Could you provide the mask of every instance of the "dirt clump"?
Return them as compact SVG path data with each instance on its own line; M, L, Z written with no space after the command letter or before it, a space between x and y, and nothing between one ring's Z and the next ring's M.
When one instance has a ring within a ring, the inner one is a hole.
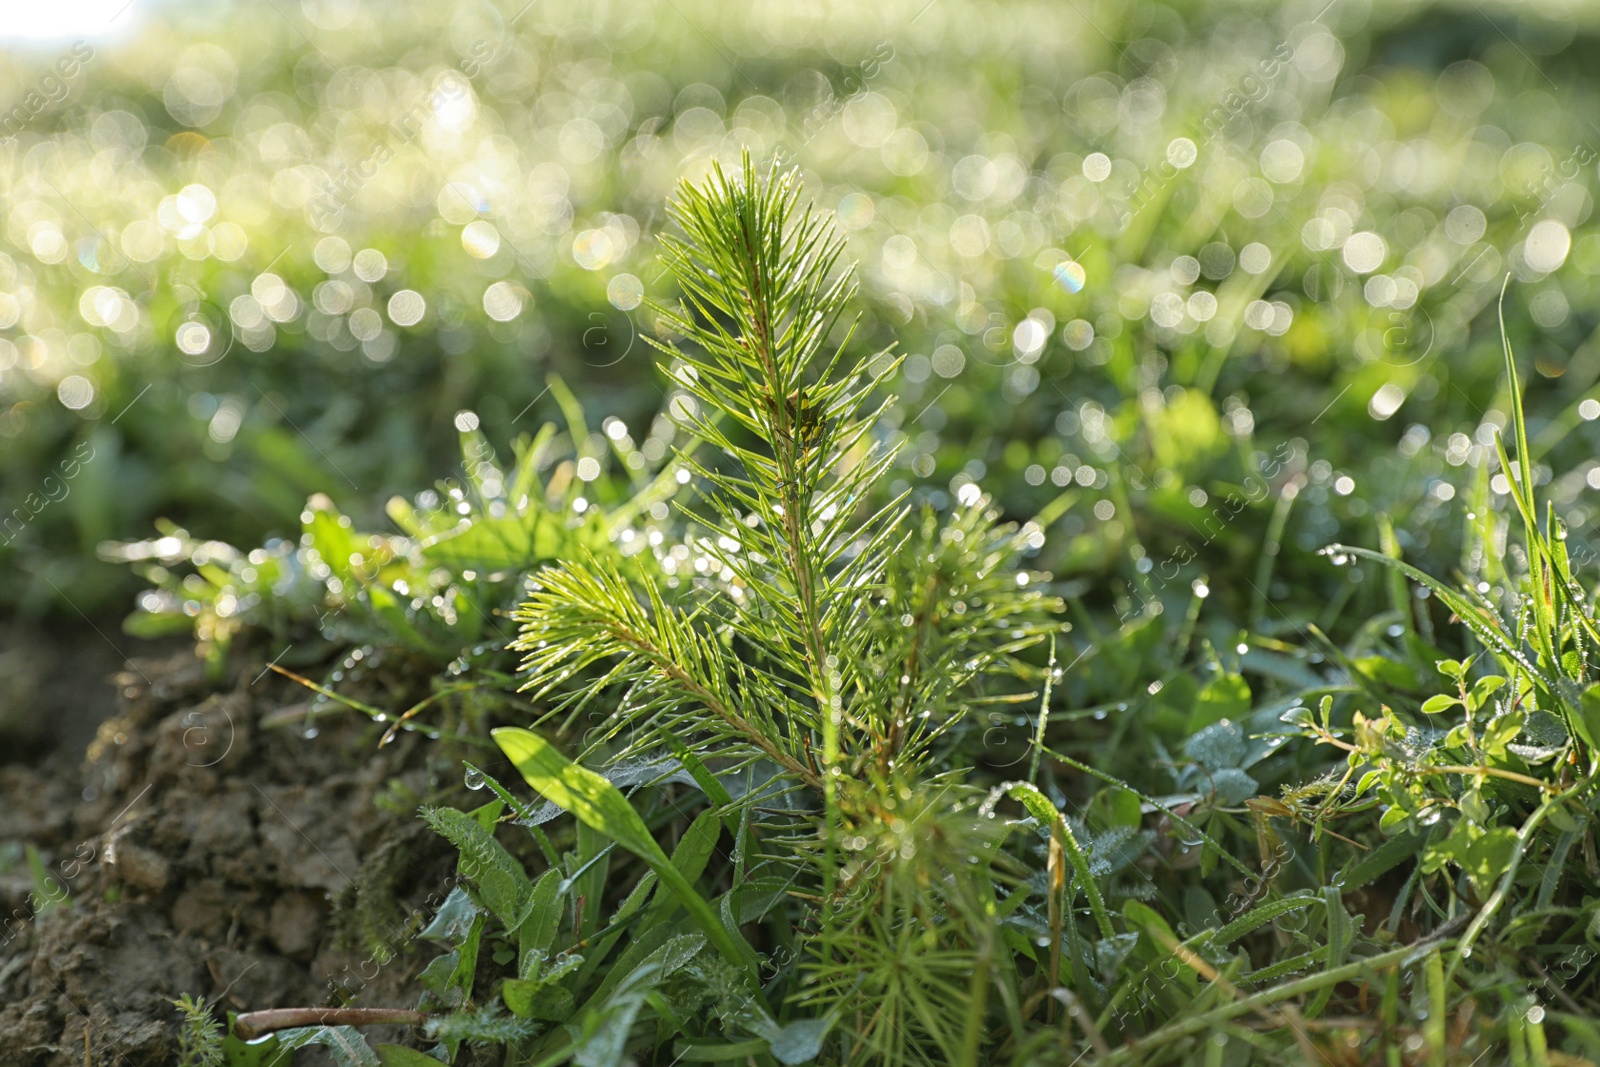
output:
M133 661L116 677L118 712L101 724L84 759L62 748L38 763L0 766L0 910L0 1044L6 1064L24 1067L176 1063L178 1016L170 1000L186 992L235 1011L302 1005L411 1006L416 1001L415 975L434 953L414 938L451 877L453 853L415 818L415 808L455 763L420 735L407 734L379 749L380 727L349 713L320 717L312 731L295 709L306 692L275 675L236 674L225 687L209 686L192 652ZM373 1038L394 1041L400 1032L372 1033Z

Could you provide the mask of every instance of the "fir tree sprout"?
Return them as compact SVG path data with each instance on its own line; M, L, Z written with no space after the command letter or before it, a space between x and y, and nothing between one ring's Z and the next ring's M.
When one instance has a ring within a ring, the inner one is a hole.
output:
M936 748L952 754L967 711L978 704L1038 699L1026 686L1041 673L1017 655L1042 640L1059 605L1018 564L1041 537L1038 526L1001 526L983 499L944 518L878 488L897 453L878 429L893 398L880 389L899 364L888 351L859 353L846 312L857 286L831 222L801 203L797 176L776 166L759 171L747 154L731 174L715 164L703 185L684 183L669 212L681 233L662 237L663 255L682 292L679 304L651 303L681 423L712 450L677 455L701 492L683 508L717 579L672 591L648 568L592 556L539 571L517 619L530 687L553 700L549 720L571 715L603 691L620 690L603 737L579 758L624 761L681 756L724 777L763 763L802 791L782 819L766 811L764 857L789 869L816 910L800 919L808 941L807 1002L832 1016L865 1007L854 982L888 991L893 1027L859 1020L862 1040L892 1050L904 1029L921 1032L915 995L958 1005L981 955L993 952L994 824L974 813L981 795L947 759L931 774ZM941 958L902 981L903 953L936 946ZM954 1054L973 1035L932 1028L928 1040ZM979 853L992 858L951 878L941 873ZM751 788L739 803L748 808L770 792Z

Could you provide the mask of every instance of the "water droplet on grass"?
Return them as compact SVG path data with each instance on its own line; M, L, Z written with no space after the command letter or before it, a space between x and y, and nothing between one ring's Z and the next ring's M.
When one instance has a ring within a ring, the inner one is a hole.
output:
M468 767L465 772L464 783L467 789L476 791L485 787L485 776L482 771L474 767Z

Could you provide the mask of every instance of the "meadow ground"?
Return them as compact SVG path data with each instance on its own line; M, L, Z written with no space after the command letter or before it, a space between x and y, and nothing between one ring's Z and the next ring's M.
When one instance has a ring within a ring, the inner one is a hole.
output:
M833 1063L1600 1064L1597 591L1600 115L1591 68L1600 12L1583 3L889 3L305 3L222 9L143 0L37 9L0 28L0 552L0 1059L23 1064Z

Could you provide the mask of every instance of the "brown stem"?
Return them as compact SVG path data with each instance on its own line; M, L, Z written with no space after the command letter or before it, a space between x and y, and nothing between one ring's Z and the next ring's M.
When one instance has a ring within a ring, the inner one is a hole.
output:
M234 1033L243 1040L250 1041L280 1029L310 1026L420 1025L432 1016L417 1010L390 1008L321 1008L303 1007L273 1009L243 1013L235 1018Z

